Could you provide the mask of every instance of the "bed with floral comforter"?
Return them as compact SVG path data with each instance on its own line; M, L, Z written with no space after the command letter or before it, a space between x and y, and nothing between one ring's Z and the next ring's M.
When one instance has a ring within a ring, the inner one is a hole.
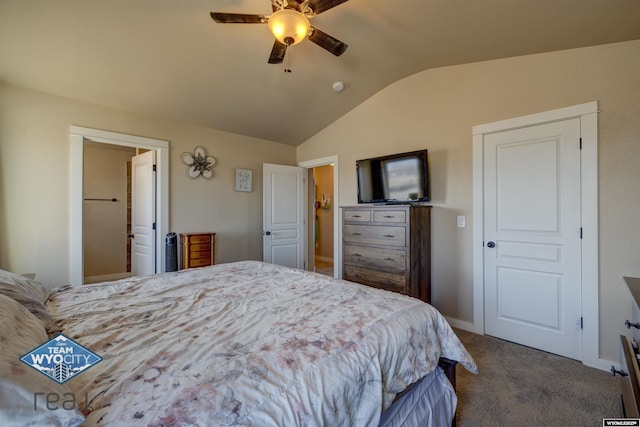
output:
M66 336L101 356L104 360L66 383L73 392L88 399L84 413L87 426L129 425L310 426L377 426L381 414L406 387L435 370L441 357L457 361L468 370L476 372L475 364L446 321L433 307L416 299L312 273L254 261L246 261L59 290L49 297L47 308Z

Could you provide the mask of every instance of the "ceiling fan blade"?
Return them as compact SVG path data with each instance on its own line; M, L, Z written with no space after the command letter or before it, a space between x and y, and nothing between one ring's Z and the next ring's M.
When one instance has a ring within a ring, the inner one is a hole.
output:
M282 43L277 40L274 40L274 44L268 61L269 64L279 64L283 62L287 48L287 45Z
M213 20L218 23L266 23L269 17L267 15L249 14L228 13L212 12L211 11L210 15Z
M328 51L336 56L339 56L345 52L348 46L348 45L335 38L312 26L311 27L311 31L309 37L308 35L309 40Z
M348 1L349 0L310 0L309 3L315 15L317 15L323 12Z

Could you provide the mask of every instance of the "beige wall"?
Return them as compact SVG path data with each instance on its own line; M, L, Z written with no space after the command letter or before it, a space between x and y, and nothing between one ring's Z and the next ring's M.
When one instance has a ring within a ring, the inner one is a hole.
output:
M472 126L597 100L599 104L599 228L600 250L600 350L602 359L618 359L618 336L626 331L622 325L630 310L629 298L621 275L640 275L640 115L640 40L623 43L513 58L428 70L399 81L380 92L298 147L297 160L302 161L333 155L339 155L339 205L356 204L355 159L427 147L429 154L433 214L432 257L433 303L447 316L466 322L473 322L472 253ZM466 215L466 228L456 228L456 215Z
M170 141L170 201L169 230L179 232L209 230L217 232L216 261L221 262L262 258L262 162L295 165L295 149L290 146L172 121L144 116L5 85L0 85L0 268L22 273L35 272L36 278L51 287L69 282L69 246L69 127L73 125L166 140ZM212 181L188 179L180 159L181 152L192 151L196 145L202 145L219 160ZM234 191L235 168L253 169L253 191L249 193Z

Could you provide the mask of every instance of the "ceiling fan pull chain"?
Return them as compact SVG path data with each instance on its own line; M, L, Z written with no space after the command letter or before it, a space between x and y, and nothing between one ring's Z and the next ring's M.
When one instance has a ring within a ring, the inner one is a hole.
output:
M284 61L284 72L287 73L291 73L292 71L290 67L290 59L292 54L290 50L288 49L286 50L289 50L288 55L285 56Z

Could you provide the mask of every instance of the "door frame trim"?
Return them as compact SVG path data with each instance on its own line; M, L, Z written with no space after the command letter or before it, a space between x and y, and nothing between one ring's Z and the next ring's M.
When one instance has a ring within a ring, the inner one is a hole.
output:
M333 194L332 199L334 226L334 245L333 249L334 257L333 261L334 265L334 278L342 278L342 273L341 268L342 264L341 243L342 241L341 236L342 234L340 216L340 209L338 205L339 195L339 176L338 172L339 168L338 159L338 155L334 155L312 160L298 162L298 166L304 168L306 174L312 168L329 165L333 165ZM305 232L305 259L306 265L310 265L309 262L308 243L309 229L310 225L306 223ZM305 210L305 218L308 218L310 205L308 190L308 186L305 186L304 198Z
M582 293L581 308L583 320L582 341L582 364L607 371L610 362L599 358L599 268L598 243L598 185L597 162L598 126L597 120L598 108L598 101L591 102L476 126L472 127L473 163L473 328L475 333L484 334L485 330L484 319L484 259L483 242L484 218L483 159L484 136L493 133L574 118L580 118L582 146L581 157L581 222L583 230L581 265L581 285Z
M72 125L70 129L69 213L69 278L71 286L81 286L84 281L83 232L83 197L84 141L89 140L102 143L155 150L157 155L156 160L156 272L161 272L165 270L165 248L162 237L168 232L169 220L169 141L80 127Z

